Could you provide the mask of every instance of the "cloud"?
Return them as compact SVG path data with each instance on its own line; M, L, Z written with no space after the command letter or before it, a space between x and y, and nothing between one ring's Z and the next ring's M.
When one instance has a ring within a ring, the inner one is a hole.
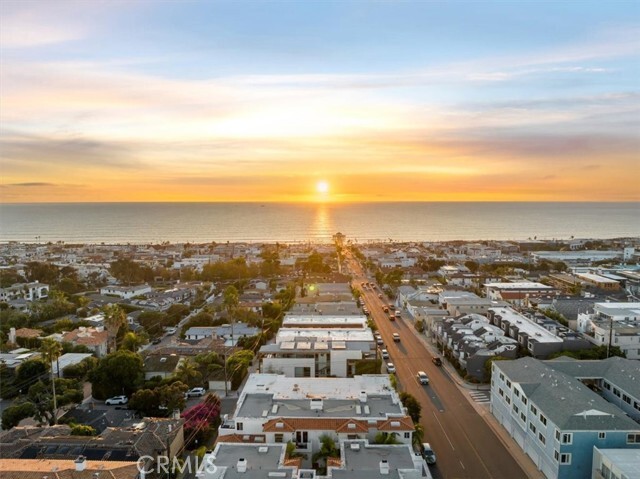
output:
M17 187L29 187L58 186L52 183L40 182L26 182L24 183L18 183L6 184L2 186Z

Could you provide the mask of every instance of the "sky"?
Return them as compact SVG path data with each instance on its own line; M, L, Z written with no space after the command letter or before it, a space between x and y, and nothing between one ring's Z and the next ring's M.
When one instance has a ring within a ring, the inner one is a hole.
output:
M296 201L329 202L393 201L640 201L640 1L503 1L499 2L367 1L18 1L3 0L0 6L0 201L6 203L39 202L184 201Z

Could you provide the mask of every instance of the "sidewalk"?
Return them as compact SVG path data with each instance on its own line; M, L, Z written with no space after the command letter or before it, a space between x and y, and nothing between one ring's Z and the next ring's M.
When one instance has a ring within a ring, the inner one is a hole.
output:
M491 413L490 408L490 403L478 403L470 396L470 392L475 391L482 390L486 391L490 390L490 385L482 384L474 384L465 382L431 342L429 341L427 337L417 331L411 323L411 329L433 356L441 356L443 360L442 367L446 369L448 375L457 385L471 405L493 431L505 447L527 475L528 479L545 479L545 476L539 471L534 463L516 443L504 428ZM412 321L404 319L410 323Z

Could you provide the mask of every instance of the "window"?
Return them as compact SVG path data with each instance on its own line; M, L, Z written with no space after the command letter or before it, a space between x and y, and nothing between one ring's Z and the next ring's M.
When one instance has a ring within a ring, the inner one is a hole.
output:
M560 464L563 464L567 465L571 464L571 453L563 453L561 454L560 455Z
M504 392L500 387L498 390L500 396L504 397Z
M526 416L524 412L523 411L520 415L521 420L526 424Z
M522 399L523 404L526 405L527 405L527 400L526 396L523 396Z
M511 401L509 397L505 397L505 400L508 405L509 403L510 405Z
M614 386L613 390L613 394L618 397L622 396L621 395L620 391L616 388Z
M285 436L281 433L277 433L276 435L275 433L275 443L282 443L283 441L283 436Z
M631 398L625 394L623 394L622 397L623 401L629 404L631 404Z
M514 388L514 393L516 397L519 397L520 395L520 393L518 389L516 388Z
M598 439L602 440L606 439L606 432L599 432L598 435Z
M606 381L604 381L604 388L608 390L611 390L611 384Z
M561 443L564 444L572 444L572 433L564 433L562 434Z
M627 443L630 444L640 444L640 434L628 434L627 437Z
M545 416L541 414L540 415L540 420L542 424L546 426L547 424L547 420Z
M536 429L535 425L531 422L529 424L529 428L534 434L536 433Z
M537 411L538 412L536 407L532 404L531 403L531 408L530 406L531 412L535 415L537 415Z
M508 379L507 378L506 384L508 388L511 388L511 381Z
M539 441L544 445L546 444L546 440L545 436L541 433L539 433L538 436Z
M501 381L504 381L505 377L503 373L500 373L499 376Z
M406 439L410 439L411 435L411 433L409 432L405 432L404 434L404 438Z
M243 429L243 423L239 422L237 423L236 424L236 430L238 431L242 431Z
M555 431L555 437L556 441L560 441L561 435L560 431L557 428Z
M516 415L519 413L519 409L515 403L513 405L513 410Z
M634 407L635 409L640 411L640 403L635 401L634 402Z
M559 461L560 454L558 450L554 450L554 459L556 462Z

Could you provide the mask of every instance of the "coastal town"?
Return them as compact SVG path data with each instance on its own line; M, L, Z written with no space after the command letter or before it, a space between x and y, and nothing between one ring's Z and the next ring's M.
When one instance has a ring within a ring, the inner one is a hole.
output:
M10 479L26 471L48 477L143 478L286 478L292 479L387 478L637 478L640 470L640 238L501 241L398 242L357 242L338 232L331 243L84 244L7 242L0 245L0 476Z

